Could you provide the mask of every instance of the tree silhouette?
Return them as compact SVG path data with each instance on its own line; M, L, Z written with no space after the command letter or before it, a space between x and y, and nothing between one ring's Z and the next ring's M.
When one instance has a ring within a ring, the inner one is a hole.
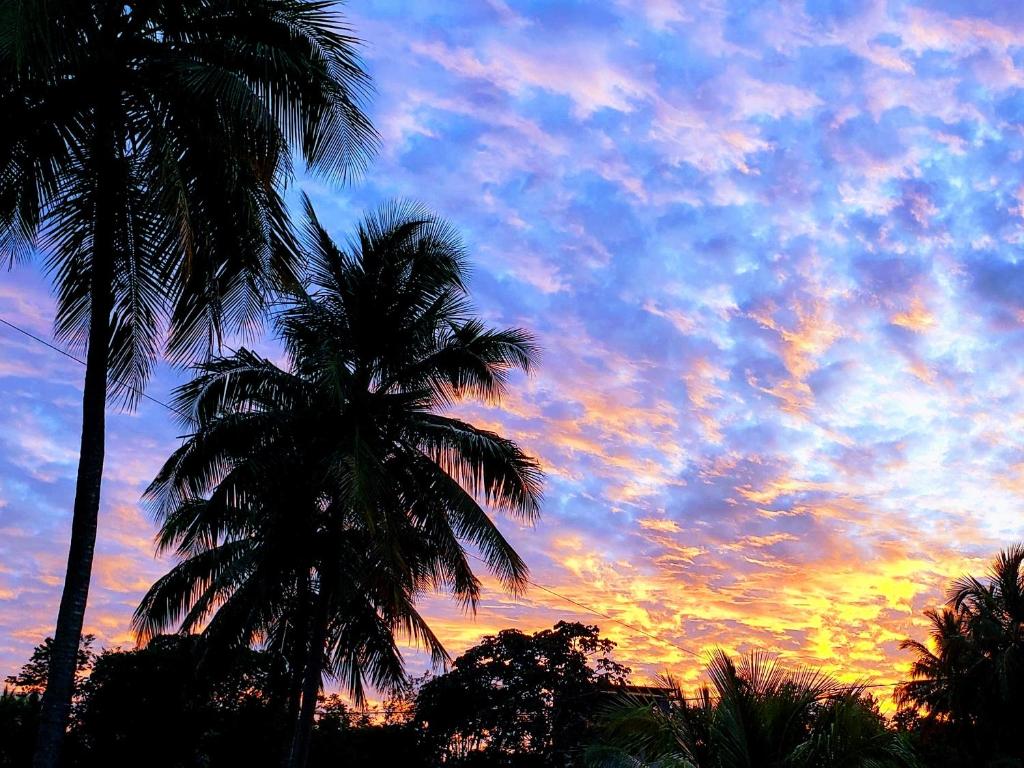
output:
M0 695L0 768L27 768L31 763L32 748L35 734L38 729L38 720L40 697L38 693L18 693L5 686Z
M952 582L948 591L946 606L939 610L925 610L930 623L930 644L907 639L900 646L915 653L910 680L896 690L896 699L903 707L924 708L926 722L947 727L950 737L974 752L976 759L1000 756L1024 759L1024 750L1015 728L1024 716L1024 706L1018 693L1024 685L1024 547L1019 544L999 552L984 578L966 575Z
M420 743L419 735L411 719L414 711L416 686L423 678L410 682L384 701L382 705L368 710L351 708L337 693L324 697L318 706L316 723L311 746L309 764L316 767L337 765L338 755L344 755L349 766L385 766L400 765L404 768L427 768L436 764L429 761Z
M53 644L53 637L47 637L43 642L35 647L28 662L23 665L17 674L9 676L5 679L5 683L10 686L18 693L41 694L45 691L50 669ZM92 649L96 636L92 634L87 634L82 637L76 660L76 684L91 671L96 656Z
M142 649L105 651L99 655L76 706L75 727L83 746L82 765L131 765L144 753L147 767L164 768L198 765L228 766L232 765L267 766L284 732L285 700L272 695L284 662L279 655L237 647L224 652L204 647L199 637L159 636Z
M447 590L464 605L475 606L481 588L463 546L472 545L508 590L522 589L528 569L481 504L530 522L538 513L541 477L537 464L512 441L443 412L464 398L500 399L510 370L530 368L535 350L529 335L519 329L491 330L473 316L467 300L463 249L450 227L411 205L391 205L366 218L345 249L337 246L320 225L307 201L304 253L310 266L308 288L289 299L277 321L287 354L286 369L245 349L199 366L197 378L177 391L175 405L186 415L191 435L166 463L147 493L162 524L159 547L176 553L181 562L149 590L135 616L134 626L142 639L173 625L190 632L201 628L213 644L265 642L281 649L293 665L295 729L288 762L304 766L322 675L338 679L359 699L366 681L383 688L405 679L395 635L423 642L440 662L445 652L414 606L424 591Z
M339 26L328 2L293 0L151 0L129 4L113 0L1 0L0 5L0 109L6 121L0 140L0 257L12 263L41 252L57 290L57 338L86 350L82 434L67 572L58 615L35 765L54 768L66 723L94 553L105 445L105 403L110 392L132 406L146 383L165 332L171 359L183 360L219 341L223 329L252 329L269 292L295 280L296 258L279 187L291 174L290 150L295 148L313 172L339 179L365 164L375 136L359 105L367 81L355 55L355 40Z
M609 659L615 643L600 637L598 627L560 621L554 628L529 635L512 628L487 637L455 660L452 671L423 683L416 700L416 721L422 734L423 750L431 764L506 766L560 766L576 764L599 712L607 705L612 693L627 683L629 669Z

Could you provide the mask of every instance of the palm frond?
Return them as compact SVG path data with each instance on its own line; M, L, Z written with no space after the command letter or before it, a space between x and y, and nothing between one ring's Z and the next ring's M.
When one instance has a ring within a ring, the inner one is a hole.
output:
M536 460L528 456L512 441L457 419L424 412L410 426L411 439L419 449L472 494L480 496L490 505L518 516L527 521L534 520L539 512L542 495L542 473Z

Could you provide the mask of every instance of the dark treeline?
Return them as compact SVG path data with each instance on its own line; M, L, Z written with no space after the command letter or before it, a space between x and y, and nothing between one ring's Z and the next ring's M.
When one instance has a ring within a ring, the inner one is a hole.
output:
M906 640L904 647L913 654L911 676L892 696L897 708L890 717L881 713L882 695L862 685L845 685L814 669L789 668L771 655L757 652L737 661L718 651L708 659L706 685L686 691L669 678L654 686L631 686L630 670L613 660L614 645L593 626L565 622L533 635L510 629L486 638L457 658L446 672L398 684L380 706L356 710L338 695L320 695L310 746L309 765L380 765L532 768L678 766L693 768L772 767L952 768L956 766L1020 767L1024 755L1012 727L1021 714L1016 694L1024 683L1024 573L1024 547L1014 547L999 554L986 576L960 578L951 585L945 607L926 612L934 627L929 643ZM80 655L67 757L69 766L126 764L142 753L153 767L278 765L289 741L287 659L277 652L244 648L222 651L199 635L160 635L140 649L93 651L88 637ZM27 767L51 645L40 644L19 674L10 677L0 703L0 768Z
M448 673L416 679L399 688L379 706L368 711L353 710L337 695L321 696L309 755L309 765L432 766L437 764L535 766L572 764L595 735L599 715L626 682L630 671L610 659L613 643L600 637L596 627L562 622L552 629L530 635L509 629L486 639L457 659ZM165 635L153 638L144 649L82 651L66 754L68 766L129 765L145 754L146 764L155 768L194 766L278 766L288 741L286 659L272 651L243 649L226 654L213 651L200 636ZM9 678L0 703L0 767L27 767L39 708L39 696L46 678L49 642L40 645L20 673Z

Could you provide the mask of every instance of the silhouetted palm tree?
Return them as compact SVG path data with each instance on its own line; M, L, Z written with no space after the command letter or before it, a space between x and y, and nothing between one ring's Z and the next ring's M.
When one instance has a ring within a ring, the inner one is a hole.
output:
M443 412L466 397L497 401L511 369L530 369L535 349L528 334L518 329L492 330L473 317L467 301L464 258L458 239L446 225L408 205L393 205L366 219L345 249L335 246L307 203L304 245L310 268L310 286L288 302L277 322L289 361L284 369L246 349L201 365L196 379L179 390L175 402L194 432L165 465L147 493L162 524L159 548L175 550L181 562L149 591L137 612L134 625L142 637L176 624L187 632L203 627L211 642L276 642L293 660L297 722L288 762L303 766L322 673L341 678L357 698L365 680L384 687L405 677L395 635L424 642L438 659L444 651L414 607L424 590L445 589L467 606L475 606L480 587L463 545L472 545L509 590L524 586L528 570L480 504L532 521L538 513L541 477L537 464L512 441Z
M75 658L86 605L96 533L104 453L104 413L107 394L114 391L133 404L146 383L165 332L170 356L180 361L218 341L223 328L250 328L257 323L266 294L295 277L295 256L278 187L291 173L290 148L298 149L310 170L338 179L364 164L376 138L358 103L368 83L354 52L356 41L338 26L329 3L283 0L0 0L0 112L5 117L0 147L0 255L12 263L41 250L57 288L56 336L87 350L81 446L67 574L56 627L52 671L45 696L36 766L54 766L68 713Z
M1024 546L1016 545L998 553L984 579L966 575L952 582L947 595L947 605L941 611L927 610L925 614L931 623L930 645L909 639L900 646L917 654L911 669L911 680L897 688L896 699L902 706L923 707L928 718L948 723L960 738L987 752L1024 757L1015 729L1024 714L1019 693L1024 683Z
M772 656L756 651L738 667L723 651L715 651L707 668L712 687L701 687L694 703L688 703L677 684L668 680L673 696L656 703L638 697L616 708L608 718L606 742L592 749L590 764L610 768L751 768L816 768L820 766L849 766L853 768L880 768L916 765L912 753L901 737L887 730L880 715L864 700L862 686L844 686L816 670L785 671Z
M972 639L966 618L957 612L946 608L939 611L929 609L924 612L931 625L929 634L932 645L909 639L903 641L900 648L915 651L916 657L911 667L910 680L896 689L896 702L902 706L925 707L930 714L944 717L956 724L969 723L972 713L977 707L980 696L989 695L979 688L979 681L975 676L981 671L982 655Z

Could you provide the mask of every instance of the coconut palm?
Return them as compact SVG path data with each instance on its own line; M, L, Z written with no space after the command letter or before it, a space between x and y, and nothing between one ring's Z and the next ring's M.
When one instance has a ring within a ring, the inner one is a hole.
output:
M0 0L0 110L6 122L0 141L0 257L12 263L40 253L57 289L56 336L87 351L81 446L67 573L56 626L53 665L44 700L36 766L54 766L67 718L75 660L86 605L96 534L105 443L104 407L109 394L119 395L130 407L140 396L165 335L170 356L179 361L208 350L224 330L253 328L269 291L294 281L296 258L279 189L292 172L290 153L294 148L312 171L337 180L364 166L376 139L359 106L368 81L356 57L356 42L339 24L327 1L279 0Z
M715 651L706 669L712 685L700 689L694 703L688 702L677 684L670 680L666 688L672 694L656 702L636 697L617 706L608 716L605 742L591 749L590 764L604 768L745 768L813 768L828 766L849 766L853 768L880 768L916 765L915 760L902 738L885 728L884 722L865 699L863 686L843 686L829 676L808 668L788 673L773 656L755 651L738 666L723 651Z
M277 323L288 363L282 367L245 349L200 365L195 379L178 390L174 404L186 415L191 434L164 466L147 494L162 525L158 547L175 550L180 563L147 593L134 618L141 640L174 625L187 632L202 628L211 643L276 643L293 661L293 710L297 715L288 764L303 766L322 676L340 678L354 696L362 696L364 681L385 687L405 679L396 637L420 641L440 660L445 652L414 606L424 591L445 590L472 609L481 590L465 547L472 546L509 591L525 585L528 569L495 525L484 506L530 522L538 515L541 476L536 462L510 440L451 415L450 408L467 397L496 402L505 391L510 370L531 368L535 350L529 334L517 329L492 330L475 318L467 301L463 250L451 228L415 207L396 203L366 218L345 248L332 242L307 202L303 249L310 267L308 286L285 303Z
M911 668L911 679L896 690L896 701L905 707L924 708L926 719L950 727L959 740L985 752L1024 757L1014 729L1024 714L1019 695L1024 679L1024 545L1016 545L998 553L984 578L965 575L951 583L944 609L924 611L931 625L930 644L908 639L900 647L914 651L916 657Z
M945 608L938 611L929 609L924 612L931 626L929 633L931 645L910 639L904 640L900 648L912 650L916 655L910 671L911 679L896 689L895 698L899 705L925 708L931 715L944 717L956 725L969 724L980 695L988 695L987 691L983 693L977 677L984 662L980 650L972 640L967 618L956 611Z
M979 645L996 647L1009 657L1003 660L1001 673L1008 674L1018 671L1021 660L1019 656L1024 635L1024 545L1019 544L998 552L984 580L966 574L953 582L948 593L947 605L967 622L969 630ZM1003 693L1009 693L1008 681L1004 679L999 682Z

